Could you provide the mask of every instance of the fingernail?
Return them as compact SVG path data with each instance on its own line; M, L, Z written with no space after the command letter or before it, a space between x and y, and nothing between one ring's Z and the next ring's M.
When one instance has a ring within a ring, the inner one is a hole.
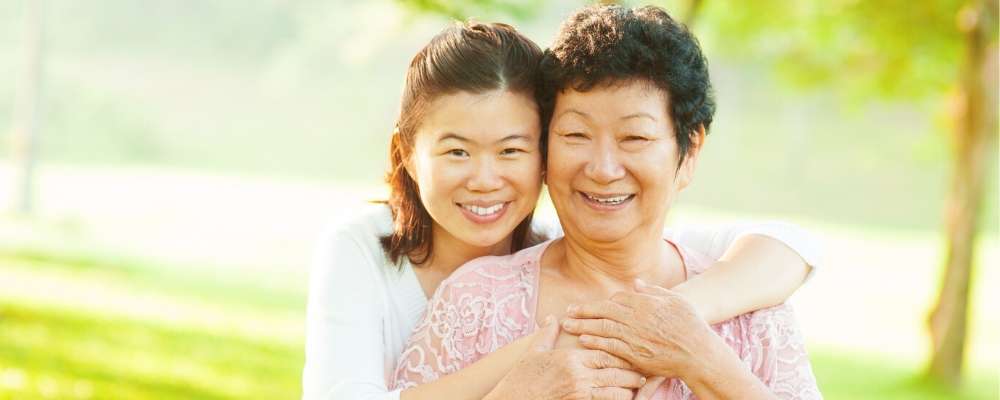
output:
M640 382L640 386L646 385L647 379L646 377L641 377Z
M636 286L640 287L644 287L647 286L645 282L642 279L636 278L635 281Z
M577 312L579 308L578 305L574 304L572 304L567 307L567 312L569 313L573 313Z
M571 329L575 326L575 322L567 319L562 322L562 325L564 329Z
M577 339L582 343L588 343L592 341L592 337L588 335L582 335Z
M545 318L544 322L544 326L547 326L545 327L552 325L555 321L555 317L551 315L549 315Z

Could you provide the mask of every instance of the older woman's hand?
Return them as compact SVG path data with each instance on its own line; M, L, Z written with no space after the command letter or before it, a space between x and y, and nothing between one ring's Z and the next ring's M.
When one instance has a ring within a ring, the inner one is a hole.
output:
M642 387L647 380L644 376L629 369L630 365L626 361L600 350L584 349L553 349L559 335L559 325L552 316L544 328L536 334L530 349L510 371L483 400L505 399L518 400L532 399L565 400L633 400L633 390Z
M704 354L718 344L718 338L689 302L678 294L660 287L648 285L636 280L636 292L618 292L610 300L571 306L562 322L563 329L578 336L582 347L604 351L628 361L634 369L648 376L682 377L682 373L689 372Z

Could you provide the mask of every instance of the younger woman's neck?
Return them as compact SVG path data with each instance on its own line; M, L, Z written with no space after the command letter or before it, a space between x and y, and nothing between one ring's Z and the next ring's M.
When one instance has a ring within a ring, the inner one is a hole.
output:
M491 246L482 247L469 244L460 240L436 225L432 230L433 240L431 257L421 264L419 268L435 270L441 273L449 274L467 262L480 257L493 255L500 256L509 254L511 250L511 238L509 234L504 240Z

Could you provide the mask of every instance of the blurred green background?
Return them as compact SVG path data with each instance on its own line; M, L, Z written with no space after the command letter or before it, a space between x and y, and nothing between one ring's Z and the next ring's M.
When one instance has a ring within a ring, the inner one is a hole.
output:
M551 41L560 21L584 2L294 1L52 1L42 4L41 78L34 211L28 216L16 213L12 131L19 78L23 80L29 1L0 1L0 272L0 399L147 398L164 399L297 398L303 357L304 308L310 251L325 223L347 215L368 200L382 198L387 148L408 59L455 15L510 22L544 47ZM827 256L820 272L794 298L822 391L827 399L995 399L998 395L1000 316L988 306L1000 304L995 288L1000 274L996 174L988 177L970 297L968 337L962 384L956 389L921 378L931 351L926 318L937 297L945 258L944 205L952 164L951 96L962 49L953 24L916 26L904 34L877 27L885 21L955 6L954 2L739 2L703 0L693 26L709 58L720 107L694 183L670 217L674 223L718 225L748 219L779 219L798 223L821 237ZM872 42L901 50L887 71L898 69L899 82L858 68ZM871 15L873 29L845 33L837 28L844 15L860 20ZM692 1L663 3L678 15L685 15ZM857 48L858 55L841 59L830 54ZM865 34L880 35L881 43L865 39Z

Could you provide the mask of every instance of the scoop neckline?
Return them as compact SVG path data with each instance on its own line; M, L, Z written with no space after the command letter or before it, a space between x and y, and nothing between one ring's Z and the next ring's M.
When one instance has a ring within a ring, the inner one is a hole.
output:
M548 247L557 240L562 240L565 236L551 239L538 245L538 252L533 256L536 269L534 273L536 277L533 285L535 296L532 306L532 320L534 323L534 328L529 334L536 332L542 327L537 323L538 309L538 305L540 301L540 295L541 267L542 269L541 259ZM662 238L665 242L673 247L680 257L684 271L684 278L682 282L687 281L691 276L689 256L684 249L672 241L666 238Z

